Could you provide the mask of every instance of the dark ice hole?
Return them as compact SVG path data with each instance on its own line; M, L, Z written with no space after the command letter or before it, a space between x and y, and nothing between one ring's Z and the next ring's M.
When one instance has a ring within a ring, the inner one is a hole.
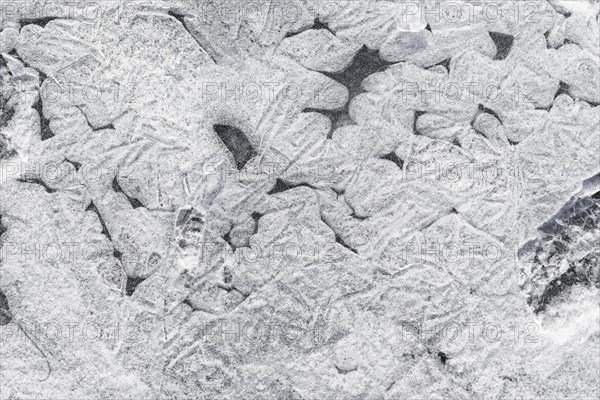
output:
M446 364L448 358L446 354L440 351L437 354L437 355L440 359L442 363L442 364Z
M560 81L559 84L559 88L556 93L554 97L555 100L559 95L564 94L568 95L569 85L562 81Z
M496 60L502 60L506 58L509 53L514 41L514 36L497 32L491 32L490 30L489 35L495 43L497 50L496 54L493 59Z
M138 285L142 283L145 279L146 278L137 278L127 277L126 286L126 295L128 296L132 296Z
M370 50L367 46L363 46L357 53L349 66L341 72L335 73L330 73L324 72L325 75L347 87L349 94L349 101L357 95L364 91L361 86L364 79L374 73L383 71L389 66L395 64L390 62L385 61L381 58L378 50Z
M37 25L43 28L51 21L59 18L57 17L42 17L38 18L23 18L19 20L19 22L21 26L22 27L26 25L31 24Z
M17 181L23 183L37 184L43 187L47 193L54 193L58 191L55 189L50 188L47 184L40 179L34 178L18 178Z
M346 67L343 71L334 73L322 72L325 75L346 87L349 93L348 101L343 108L336 110L324 110L309 108L302 111L309 112L319 112L328 117L331 121L331 129L326 138L331 139L333 132L338 128L342 126L355 124L349 116L349 105L352 99L359 94L365 92L362 88L362 83L364 79L374 73L383 71L389 66L395 64L382 60L378 50L371 50L364 45L357 53L348 67Z
M402 171L404 163L402 159L401 159L396 155L395 151L393 151L387 154L382 157L381 158L385 160L388 160L396 164Z
M221 125L217 124L213 126L214 130L220 139L232 154L234 158L235 163L238 170L241 170L249 160L256 156L257 154L247 137L241 130L230 125Z
M81 163L77 162L67 159L65 159L65 161L72 165L75 169L76 172L78 172L82 165Z

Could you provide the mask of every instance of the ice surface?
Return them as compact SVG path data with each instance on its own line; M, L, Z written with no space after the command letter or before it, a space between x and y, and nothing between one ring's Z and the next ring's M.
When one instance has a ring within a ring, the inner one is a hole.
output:
M0 399L415 399L599 399L600 295L600 33L598 1L584 0L481 1L251 1L175 0L78 2L17 0L0 7Z

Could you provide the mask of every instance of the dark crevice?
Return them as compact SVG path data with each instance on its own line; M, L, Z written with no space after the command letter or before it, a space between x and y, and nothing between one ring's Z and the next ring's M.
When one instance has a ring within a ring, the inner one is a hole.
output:
M446 354L440 351L437 354L437 355L442 363L442 364L446 364L447 360L449 359Z
M97 131L108 129L116 130L113 124L111 123L101 127L95 128L94 127L90 125L90 126L94 132ZM89 122L88 123L89 125Z
M8 54L19 61L24 67L33 69L37 71L40 77L40 87L44 80L48 78L48 77L45 73L38 69L33 67L29 64L24 61L18 53L16 49L12 49Z
M142 207L145 207L138 199L131 197L125 193L118 183L118 179L116 175L113 179L112 184L112 188L115 192L123 194L134 209Z
M198 42L195 35L191 32L185 21L185 19L186 15L178 13L172 10L171 10L166 13L170 16L171 16L177 20L191 37L202 47L202 44ZM206 54L208 54L212 61L216 64L217 64L217 62L213 56L207 51Z
M168 13L168 14L177 20L191 37L198 43L195 36L192 33L187 25L185 21L186 15L178 13L172 10L171 9ZM211 56L210 55L211 59L215 62L216 65L216 60Z
M9 307L8 302L6 297L2 291L0 291L0 325L6 325L11 322L12 318L12 314Z
M188 298L187 298L183 300L181 304L182 304L186 305L192 309L192 311L196 311L196 310Z
M345 199L343 199L347 206L350 208L351 212L350 216L355 219L360 220L365 220L369 218L357 215L354 207L344 198ZM345 195L346 191L345 189L337 190L334 188L331 189L336 193L336 200L338 200L340 196L341 196Z
M307 187L312 189L316 189L313 186L307 183L293 184L288 183L283 180L284 179L278 178L277 177L275 184L272 189L266 194L271 195L287 191L297 187Z
M481 104L479 104L478 109L478 114L482 113L486 113L491 115L495 117L500 123L501 124L503 124L502 120L498 114L493 110L486 107ZM475 121L472 121L472 125L473 123Z
M261 218L265 215L264 214L257 212L253 212L251 215L251 216L255 222L254 230L252 234L254 235L255 234L258 232L258 226L260 218Z
M329 223L321 216L321 218L322 222L326 225L334 232L335 236L335 242L339 244L356 254L358 254L358 251L350 246L346 243L343 240L337 233Z
M413 124L413 134L417 135L421 135L421 134L418 130L417 125L417 121L420 116L426 113L425 111L415 111L414 115Z
M93 211L97 216L102 227L102 229L101 233L104 234L112 243L112 239L111 236L103 219L99 211L93 202L92 200L89 205L86 207L85 211Z
M234 251L236 250L236 246L231 242L231 236L230 238L231 228L222 238Z
M440 66L440 65L446 68L447 71L450 71L450 66L451 58L448 58L444 60L427 68L428 69L430 69L436 66Z
M395 152L396 151L393 151L389 153L380 158L386 160L393 162L395 164L402 170L403 168L404 163L402 159L399 158Z
M25 66L27 66L25 62L22 60L17 51L16 48L13 48L12 50L7 53L9 55L16 59L20 62ZM4 65L7 66L6 61L4 61ZM9 72L10 74L10 71Z
M340 109L334 110L324 110L312 108L306 108L301 111L304 112L317 112L322 114L329 118L331 122L331 126L330 130L327 135L327 139L331 139L334 131L342 126L351 125L355 124L351 119L349 115L349 107L348 109L349 101L345 107Z
M355 219L360 220L365 220L369 218L370 217L359 216L354 212L352 212L352 214L350 216Z
M167 14L173 17L183 25L186 29L187 31L187 27L185 21L185 15L178 13L175 12L171 10Z
M130 203L131 205L134 209L142 207L145 207L138 199L134 198L132 198L126 195L127 199Z
M288 38L310 30L316 30L323 29L327 30L333 34L335 35L335 33L328 25L328 24L321 21L317 18L316 18L313 23L310 27L293 32L288 32L285 36L285 38Z
M369 218L367 217L357 215L354 207L346 200L346 203L351 210L351 212L350 216L355 219L360 220L365 220Z
M599 191L595 193L591 196L591 198L596 199L600 199L600 191Z
M458 213L454 207L453 207L449 209L448 210L439 212L437 215L427 220L419 227L418 226L418 230L422 232L432 226L436 223L441 219L449 215Z
M560 95L564 94L569 95L568 90L569 92L569 85L562 81L559 82L559 87L554 97L555 100L559 95Z
M113 254L114 258L115 258L121 261L123 253L117 250L118 249L113 249Z
M132 296L138 285L142 283L146 278L142 278L136 277L136 278L127 276L125 291L126 296Z
M264 215L263 213L255 212L254 211L251 215L251 216L256 223L258 223L259 219L263 217Z
M514 35L503 34L498 32L489 32L489 36L493 39L495 46L496 44L497 51L493 59L496 60L501 60L505 59L508 55L510 51L514 41Z
M90 129L94 132L106 129L110 129L115 130L114 124L110 123L104 126L99 127L95 127L90 123L86 113L85 112L81 106L76 106L82 113L83 117L85 118L86 122Z
M66 158L65 159L64 161L68 162L70 164L74 167L76 172L78 172L82 165L81 163L70 160Z
M33 107L38 113L40 118L40 128L41 140L44 141L51 138L55 136L50 127L50 120L44 117L42 103L41 98L38 98Z
M590 106L594 107L598 107L600 104L600 102L594 102L587 100L586 101Z
M257 155L246 135L239 129L229 125L221 125L217 124L213 126L214 130L220 139L232 154L234 158L235 163L238 170L242 169L248 161Z
M325 29L335 35L335 32L330 28L328 24L321 21L317 18L316 18L312 27L310 28L313 29L317 30L321 29Z
M338 198L346 193L346 191L347 190L343 189L338 190L334 188L330 188L336 193L336 199L340 199Z
M546 47L548 48L552 48L549 43L549 40L550 30L548 30L542 35L544 35L546 42Z
M510 139L507 139L510 145L514 146L518 144L519 142L514 141Z
M358 251L347 244L336 234L335 237L336 242L349 250L356 254L358 254Z
M430 25L431 24L427 24L425 28L425 30L429 30L427 31L432 32Z
M357 371L357 367L354 367L350 369L343 369L335 365L335 367L338 373L341 374L347 374L354 371Z
M51 21L53 20L60 19L57 17L41 17L39 18L23 18L19 20L21 27L31 24L37 25L43 28Z
M37 184L43 187L47 193L54 193L58 191L55 189L50 188L47 184L40 179L36 178L17 178L16 180L19 182L24 183Z

